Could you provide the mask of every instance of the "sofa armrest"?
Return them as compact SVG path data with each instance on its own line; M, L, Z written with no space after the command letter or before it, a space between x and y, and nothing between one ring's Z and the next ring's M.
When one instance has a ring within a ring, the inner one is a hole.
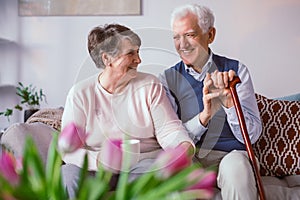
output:
M24 151L25 141L26 137L29 135L32 137L37 147L41 157L44 164L46 164L48 151L48 148L51 142L52 138L52 133L55 132L55 129L43 123L33 123L29 124L25 123L16 123L12 125L3 133L1 140L1 144L2 144L7 147L13 152L16 157L22 156Z

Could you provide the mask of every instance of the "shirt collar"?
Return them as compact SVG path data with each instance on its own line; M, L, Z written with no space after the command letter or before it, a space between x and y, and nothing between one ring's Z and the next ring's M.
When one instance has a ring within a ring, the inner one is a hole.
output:
M209 70L211 67L213 62L212 57L213 54L211 50L209 50L210 53L207 61L203 67L201 73L196 72L192 67L189 67L185 64L184 64L186 72L193 76L196 80L200 81L204 80L206 74Z

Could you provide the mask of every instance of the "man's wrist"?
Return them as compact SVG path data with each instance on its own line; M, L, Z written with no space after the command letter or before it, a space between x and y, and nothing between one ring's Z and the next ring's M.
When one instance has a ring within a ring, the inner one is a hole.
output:
M199 120L201 124L205 127L207 126L210 119L210 117L202 112L199 114Z

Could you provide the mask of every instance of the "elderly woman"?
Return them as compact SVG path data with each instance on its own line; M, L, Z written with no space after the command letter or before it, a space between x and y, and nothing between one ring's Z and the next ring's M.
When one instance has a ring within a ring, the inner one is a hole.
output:
M84 129L89 134L84 147L71 154L65 155L63 159L66 164L62 169L64 181L71 197L73 195L77 185L73 183L78 177L79 170L82 165L84 156L87 151L88 154L89 166L90 171L97 171L97 157L105 140L110 139L138 139L140 142L140 153L137 164L131 168L130 174L145 172L155 157L165 148L174 148L182 144L187 150L194 149L194 145L171 106L160 81L154 75L137 72L137 68L141 61L139 54L139 50L141 43L140 37L128 28L118 24L110 24L103 27L95 27L90 33L88 37L88 49L91 57L95 63L97 68L103 69L97 74L89 78L78 83L72 87L68 94L62 119L62 128L72 121Z

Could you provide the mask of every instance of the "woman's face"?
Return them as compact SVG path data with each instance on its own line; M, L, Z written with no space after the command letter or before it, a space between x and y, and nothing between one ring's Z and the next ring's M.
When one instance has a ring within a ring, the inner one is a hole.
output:
M135 45L132 44L128 39L124 39L121 43L121 47L120 54L112 59L111 66L116 73L124 74L128 72L130 70L136 70L141 61L139 54L139 46Z

